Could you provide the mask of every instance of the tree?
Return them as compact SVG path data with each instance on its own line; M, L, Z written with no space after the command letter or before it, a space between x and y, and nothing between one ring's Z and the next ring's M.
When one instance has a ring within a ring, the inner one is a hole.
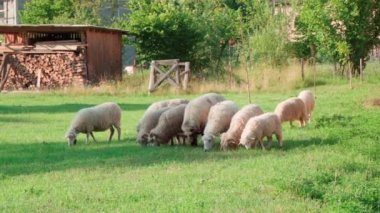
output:
M376 0L352 0L348 1L342 0L309 0L303 2L296 25L298 30L303 36L304 41L312 42L317 48L320 54L324 55L335 61L337 60L341 65L345 65L350 62L353 72L359 73L360 59L367 60L369 52L373 46L380 43L379 37L380 33L380 1Z
M37 24L47 24L51 23L54 18L60 15L66 14L70 14L71 12L70 10L73 6L71 1L63 0L35 0L31 1L27 1L24 6L24 10L20 12L22 23Z
M20 13L22 23L27 24L85 24L100 25L101 23L100 8L103 6L104 0L38 0L34 0L25 2L24 9Z
M287 20L285 15L281 13L275 13L269 1L265 0L240 0L240 5L239 10L241 19L239 24L241 29L241 34L243 45L241 51L249 55L251 61L270 64L270 65L277 66L285 64L289 55L287 50L288 44Z
M159 1L152 1L130 0L128 5L129 9L133 12L122 19L115 25L129 31L136 36L132 43L136 46L141 61L149 61L155 59L165 59L178 58L184 61L187 60L191 60L197 43L202 37L202 36L196 25L195 19L187 9L179 9L174 3L163 3Z

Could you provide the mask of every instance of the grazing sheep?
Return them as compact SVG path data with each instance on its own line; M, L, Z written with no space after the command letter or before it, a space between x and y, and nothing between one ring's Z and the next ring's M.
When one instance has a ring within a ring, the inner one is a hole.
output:
M176 106L182 104L186 104L190 101L189 100L181 99L171 99L167 100L160 101L153 103L145 110L144 114L138 123L136 129L138 133L141 123L142 119L144 118L146 114L152 111L155 111L159 109L169 107Z
M247 150L256 146L258 142L265 151L265 149L263 142L263 138L266 137L268 138L268 143L267 147L270 148L272 144L272 135L275 134L281 148L283 145L282 136L282 132L281 123L279 117L274 113L266 113L249 119L242 133L241 138L239 144L245 146Z
M155 145L166 144L176 136L178 141L179 139L178 135L182 132L181 127L183 120L186 104L183 104L176 106L169 109L162 113L155 128L154 128L150 131L149 138L149 143L154 143Z
M275 113L279 116L281 123L288 121L290 121L291 126L292 125L292 121L297 120L301 121L300 122L301 127L303 127L304 126L307 119L306 111L306 107L304 103L300 98L294 97L286 100L278 104L276 108L275 109Z
M309 90L304 90L299 93L298 98L300 98L304 103L306 107L306 109L307 121L310 122L312 110L313 112L315 105L315 99L313 93Z
M211 107L209 113L207 122L202 139L204 144L204 151L208 151L212 148L214 141L214 137L215 137L221 133L226 131L229 128L231 120L234 115L239 109L239 107L232 101L223 101L218 103Z
M253 104L249 104L244 107L235 114L232 118L230 126L226 133L221 134L221 149L225 151L229 149L236 149L238 146L240 139L241 135L248 120L253 117L256 116L260 115L264 113L262 109L257 105Z
M137 142L142 145L147 145L149 137L148 139L148 137L151 130L156 127L157 124L161 115L171 107L166 107L156 110L152 110L146 113L146 115L142 118L139 130L137 134Z
M194 139L191 143L192 147L197 145L197 135L202 133L206 125L209 112L210 108L217 103L225 100L224 96L214 93L207 93L192 100L188 103L185 109L184 118L181 129L188 138L192 137Z
M78 133L86 133L86 145L90 134L93 139L95 143L96 141L92 131L104 131L110 128L110 134L108 142L110 142L114 133L114 128L116 128L118 135L118 139L120 142L120 137L121 131L120 127L121 117L121 108L115 103L108 102L110 103L104 103L93 107L85 108L79 110L74 118L68 131L66 137L68 140L68 145L76 145L76 138Z

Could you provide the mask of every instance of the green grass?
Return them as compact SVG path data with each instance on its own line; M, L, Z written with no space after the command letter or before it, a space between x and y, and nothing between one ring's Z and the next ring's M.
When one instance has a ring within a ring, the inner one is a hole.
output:
M197 94L161 95L129 94L124 92L90 91L75 93L62 91L10 93L0 94L0 212L92 212L96 211L117 212L380 212L380 107L369 106L367 101L376 98L380 98L380 81L375 81L377 75L362 84L356 81L351 91L345 80L331 80L322 78L326 83L318 86L316 91L317 103L311 124L305 128L292 127L288 124L283 124L284 149L280 150L276 141L271 151L245 150L222 152L217 148L206 154L201 147L193 148L189 146L166 146L142 148L135 141L135 124L151 102L174 97L193 98ZM107 101L117 102L123 109L121 142L106 143L108 132L95 133L98 143L84 144L85 135L80 135L77 147L68 147L64 135L75 112L82 108ZM253 92L253 102L259 104L266 111L272 111L280 101L297 94L300 89L296 87L287 91ZM243 92L223 92L224 96L242 106L247 103L247 94Z

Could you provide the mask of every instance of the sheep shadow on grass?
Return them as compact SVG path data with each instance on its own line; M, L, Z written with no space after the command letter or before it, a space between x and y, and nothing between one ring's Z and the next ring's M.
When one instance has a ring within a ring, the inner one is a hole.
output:
M13 105L0 105L0 114L12 114L33 113L61 113L76 112L83 108L91 107L97 105L95 104L73 104L69 104L47 105L35 105L31 106ZM118 105L123 109L121 110L133 111L144 110L148 108L149 104L124 103L123 103L118 103Z
M157 164L174 162L183 163L190 163L196 161L202 161L208 159L225 159L232 155L239 156L239 153L209 155L208 153L204 153L200 146L194 148L190 146L171 146L149 147L142 147L136 143L134 138L130 138L121 142L113 141L109 144L106 142L88 143L90 144L78 143L77 145L69 147L67 143L57 142L48 142L24 144L0 143L0 176L14 176L28 174L67 170L67 169L88 168L92 168L101 166L108 167L124 167L129 168L153 165Z
M186 164L190 163L203 162L208 160L215 161L223 161L231 159L242 159L262 156L270 154L274 151L287 151L298 148L304 148L310 146L331 145L337 142L333 140L324 140L316 138L309 141L285 141L283 150L279 148L277 141L274 141L271 151L253 150L246 150L241 148L240 150L224 152L219 150L219 143L215 144L212 152L203 152L202 142L196 147L181 145L176 145L172 146L168 145L157 147L142 147L135 142L135 138L129 138L120 142L114 141L109 144L106 142L89 143L89 144L80 143L75 146L69 147L66 143L58 142L48 142L25 144L20 144L4 143L0 144L0 177L14 176L27 174L42 173L54 171L61 171L71 169L76 169L102 167L119 167L132 168L148 166L157 164L178 163L182 163Z

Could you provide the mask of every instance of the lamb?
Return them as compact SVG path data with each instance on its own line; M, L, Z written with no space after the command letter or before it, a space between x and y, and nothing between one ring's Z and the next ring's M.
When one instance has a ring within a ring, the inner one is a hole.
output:
M156 110L152 110L146 113L146 115L142 118L138 133L137 134L137 142L142 145L144 146L147 145L149 139L148 137L151 130L156 127L157 124L161 115L171 107L166 107Z
M297 120L299 120L302 128L305 124L306 119L307 121L306 107L304 103L300 98L294 97L286 100L278 104L276 108L275 109L275 113L279 116L281 123L288 121L290 121L291 126L292 125L292 121Z
M165 144L166 144L172 139L177 136L177 140L179 140L178 135L182 133L181 126L183 120L186 104L183 104L176 106L169 109L162 113L155 128L152 129L149 134L149 143L152 143L156 145Z
M202 138L204 145L204 151L209 151L212 147L214 142L214 138L221 133L226 131L229 128L231 120L234 115L239 109L239 107L232 101L223 101L218 103L211 107L209 112L208 119L204 132L204 134Z
M263 138L267 136L268 142L267 147L271 148L272 142L272 136L274 133L282 149L283 144L282 137L282 132L281 123L279 117L274 113L266 113L249 119L242 133L241 138L239 145L243 145L246 149L250 149L256 146L258 142L265 151L265 149L263 142Z
M188 103L185 109L184 117L183 122L181 128L184 133L188 138L192 137L194 139L191 143L192 147L197 145L197 135L202 133L206 125L209 112L210 108L217 103L225 100L224 96L214 93L207 93L192 100Z
M309 90L304 90L299 93L298 98L300 98L304 103L306 107L306 109L307 121L310 122L312 110L313 112L315 105L315 99L313 93Z
M176 106L182 104L186 104L190 101L189 100L181 99L168 99L170 100L165 100L153 103L148 107L144 113L141 120L138 123L136 129L138 133L141 123L142 119L144 118L146 114L152 111L155 111L162 108Z
M108 102L92 107L82 109L78 111L70 126L66 135L66 137L68 140L68 145L75 145L77 141L76 138L78 133L86 133L86 143L87 145L90 134L93 139L95 143L96 141L92 131L104 131L110 128L110 134L108 142L110 142L114 133L114 128L116 128L118 135L118 139L120 142L121 127L120 129L121 115L121 109L116 103Z
M238 146L240 139L241 135L248 120L253 117L260 115L264 113L263 111L258 105L254 104L249 104L244 107L235 114L232 118L230 126L226 133L221 134L221 149L225 151L229 149L236 149Z

